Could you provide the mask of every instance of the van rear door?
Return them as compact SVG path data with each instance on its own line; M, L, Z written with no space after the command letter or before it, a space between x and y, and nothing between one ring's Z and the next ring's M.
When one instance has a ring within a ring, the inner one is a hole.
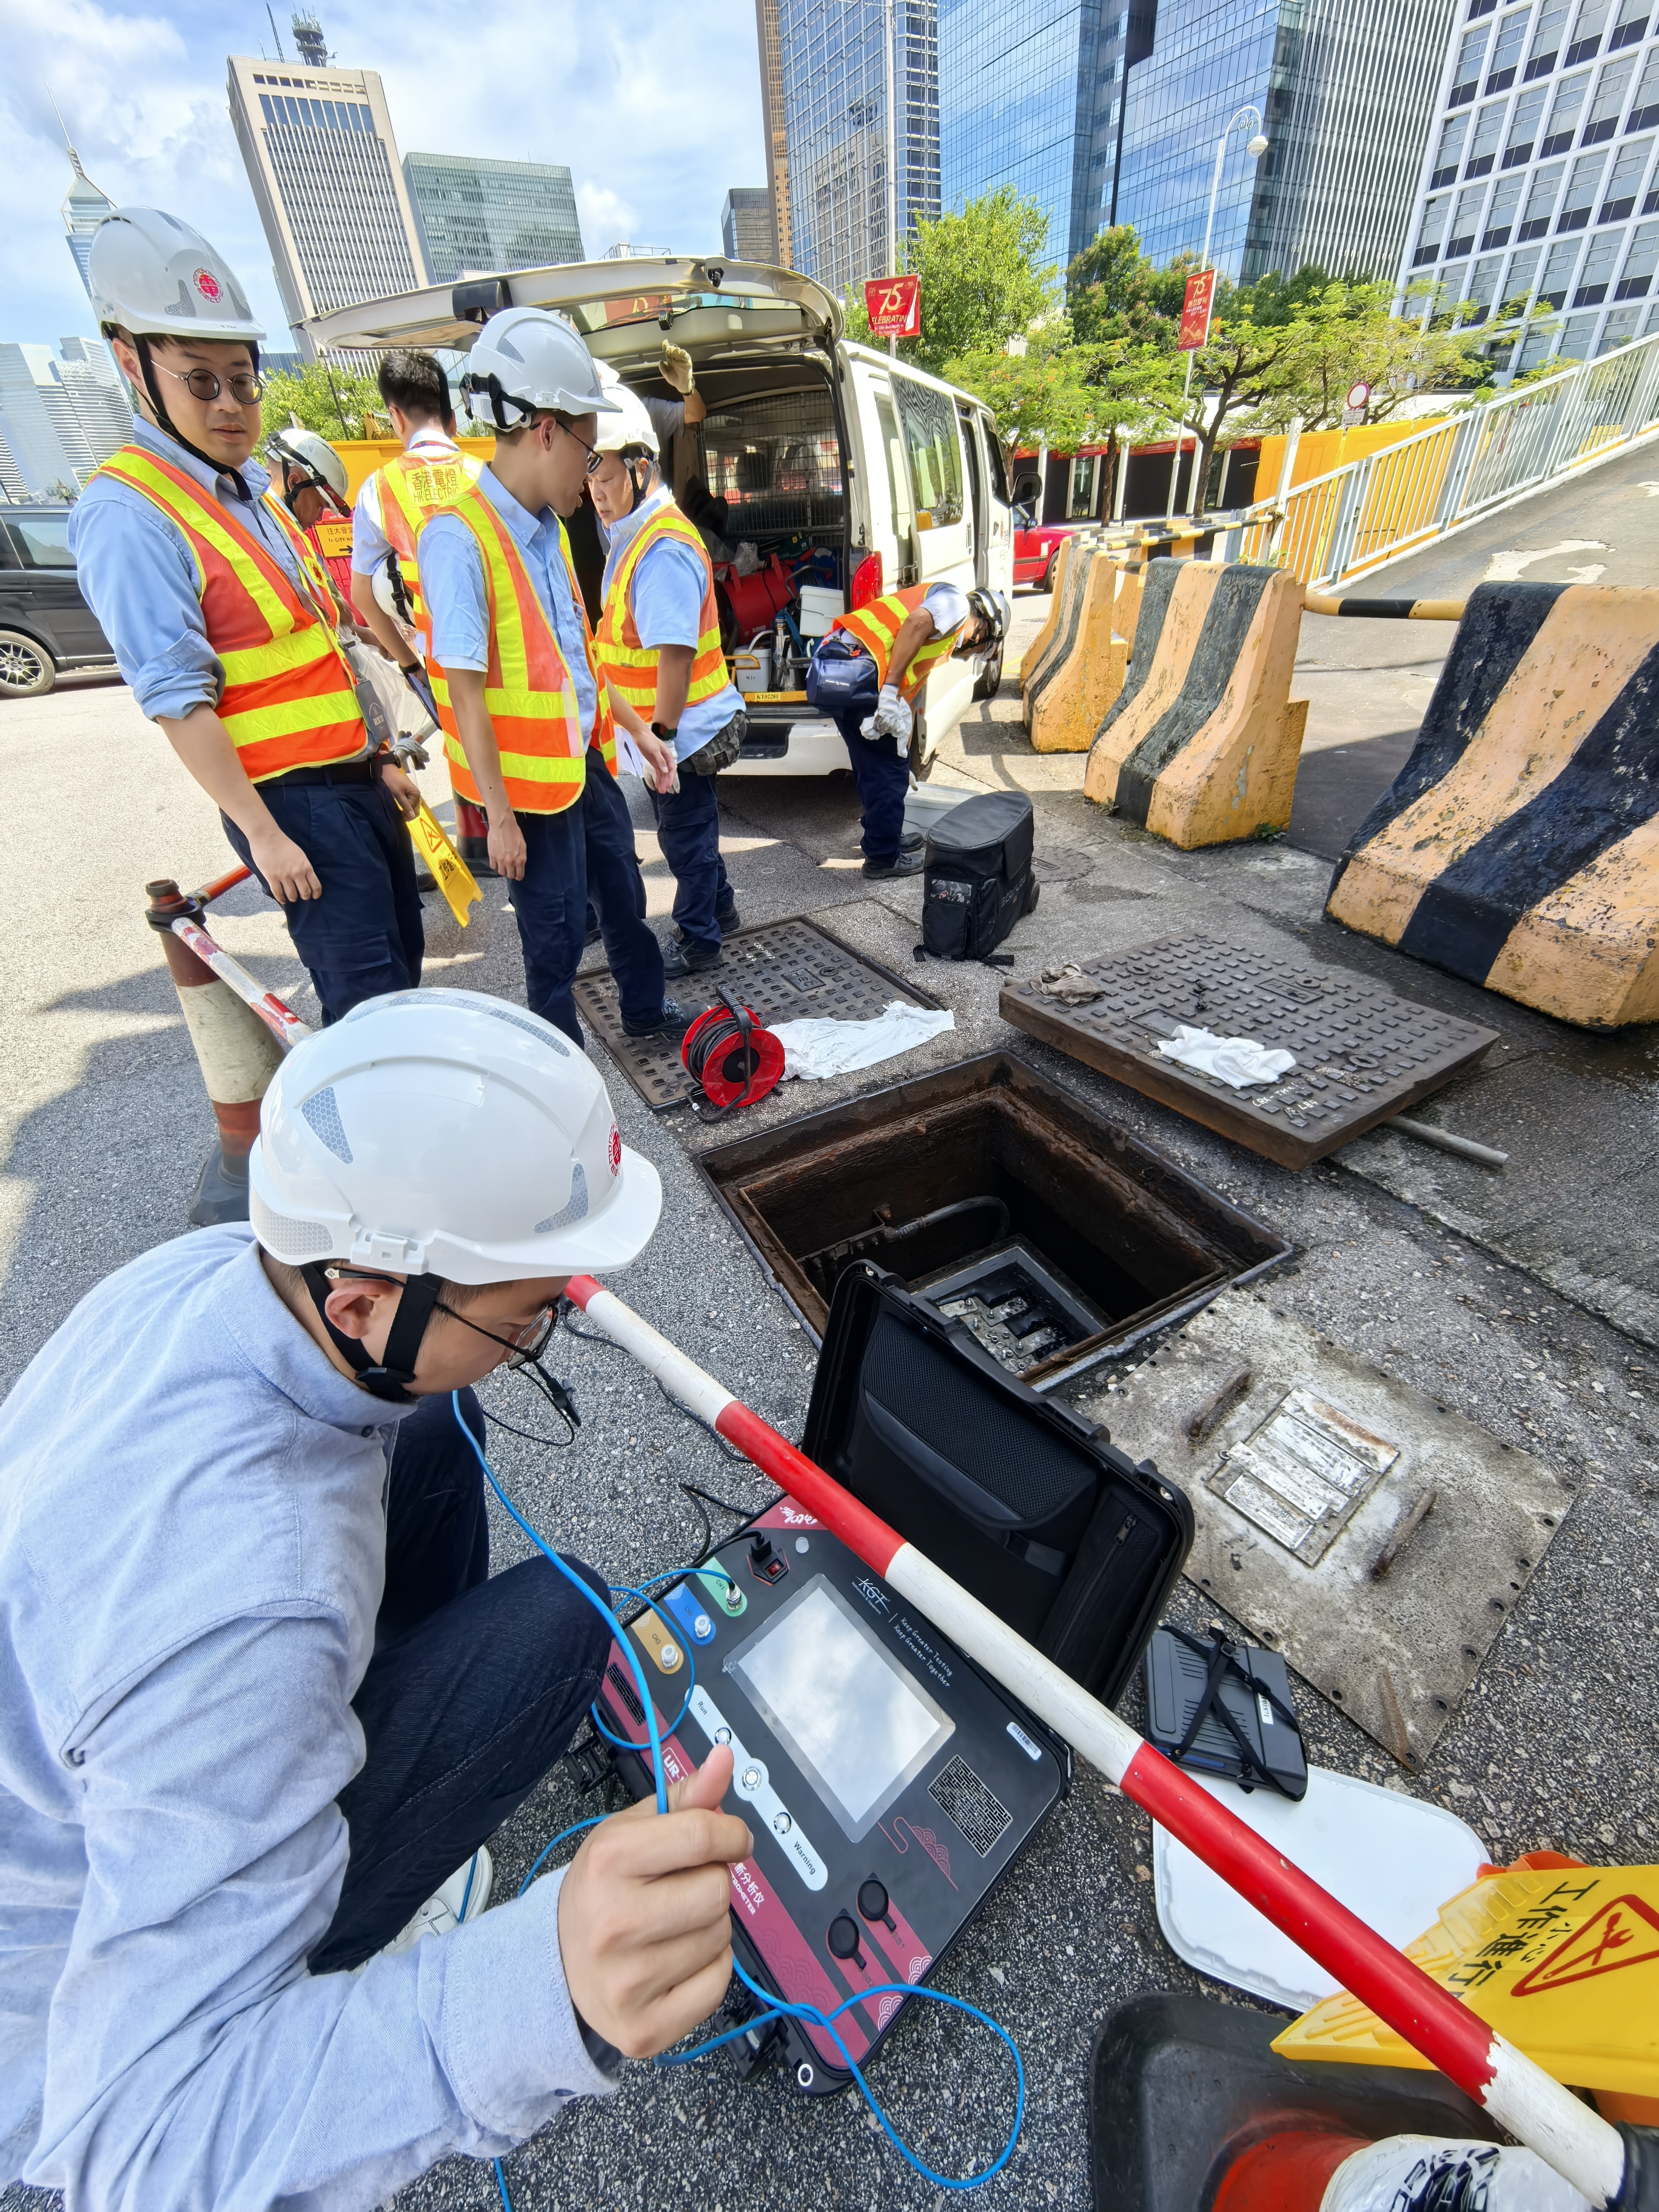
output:
M890 371L893 397L908 470L917 538L921 583L951 581L969 591L976 582L971 481L954 393L950 387L896 367ZM970 702L974 678L972 664L953 657L937 664L926 686L927 716L942 728L958 718Z

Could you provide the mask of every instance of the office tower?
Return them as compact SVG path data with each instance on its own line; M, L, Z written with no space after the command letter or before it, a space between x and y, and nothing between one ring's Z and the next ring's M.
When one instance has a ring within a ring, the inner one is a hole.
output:
M768 169L768 190L770 196L775 246L771 258L775 265L792 267L787 133L783 107L781 45L779 26L779 0L755 0Z
M0 344L0 428L30 496L58 497L72 494L91 472L96 463L64 392L55 378L49 348L5 342Z
M1341 0L1274 0L1248 12L1228 0L1160 0L1145 57L1129 58L1115 221L1135 224L1147 253L1158 262L1203 245L1218 142L1235 111L1249 103L1261 110L1270 149L1255 163L1244 152L1252 126L1246 122L1229 135L1216 205L1210 260L1229 277L1248 281L1274 269L1287 274L1311 261L1336 274L1389 278L1398 264L1453 7L1468 0L1384 0L1365 10Z
M77 337L61 337L55 370L94 463L102 463L131 435L131 413L125 384L106 343Z
M412 152L404 157L403 170L425 251L428 277L434 283L452 283L464 273L489 274L582 260L585 257L570 171L568 167Z
M894 54L888 55L884 0L777 0L791 230L790 264L839 295L888 267L886 107L890 58L899 90L895 113L896 228L901 246L918 220L937 217L940 208L937 0L891 0Z
M1588 358L1659 329L1659 304L1650 304L1659 252L1659 179L1652 162L1659 127L1659 21L1633 0L1547 0L1498 9L1494 0L1469 0L1451 28L1398 283L1402 294L1413 280L1436 280L1424 307L1468 302L1460 319L1475 324L1505 314L1527 318L1511 366ZM1555 319L1541 329L1535 319L1548 310Z
M378 72L234 57L228 63L231 117L273 259L273 271L285 313L306 359L315 359L317 350L300 326L307 319L340 307L410 290L424 283L424 256Z
M105 218L114 211L115 204L85 175L79 156L58 114L60 129L64 129L65 143L73 172L73 181L61 208L68 244L82 283L89 291L88 268L92 235Z
M0 501L6 503L23 503L32 496L27 483L18 465L4 432L4 407L0 404Z
M772 197L769 188L729 188L721 210L720 226L724 250L727 258L773 264L776 261Z

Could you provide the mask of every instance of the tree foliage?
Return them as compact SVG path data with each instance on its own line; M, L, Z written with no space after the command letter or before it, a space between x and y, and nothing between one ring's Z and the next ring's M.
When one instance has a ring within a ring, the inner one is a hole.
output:
M298 373L280 372L265 380L261 404L261 441L289 425L296 415L301 425L331 441L353 440L372 434L364 428L363 416L384 412L374 379L365 373L333 363L316 362L303 364Z
M1066 280L1067 303L1073 328L1080 343L1124 342L1171 352L1175 347L1186 282L1198 264L1195 254L1180 254L1162 270L1144 255L1133 226L1120 225L1102 231L1068 265Z
M996 351L1056 311L1055 268L1045 262L1048 219L1038 203L1004 186L933 221L921 220L903 248L902 267L920 275L921 337L899 342L900 357L939 374L951 359ZM871 343L861 288L853 288L847 301L848 337Z

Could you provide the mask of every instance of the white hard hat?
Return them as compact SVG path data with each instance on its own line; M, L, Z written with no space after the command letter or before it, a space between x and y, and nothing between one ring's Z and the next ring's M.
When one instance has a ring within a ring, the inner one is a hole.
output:
M230 265L199 233L161 210L123 209L106 217L92 236L87 276L99 325L115 324L131 334L258 343L266 334L256 320Z
M251 1222L259 1243L277 1259L297 1266L330 1261L471 1285L620 1268L647 1243L661 1212L661 1184L651 1163L623 1146L603 1079L584 1052L545 1020L492 996L460 989L428 988L374 998L293 1048L266 1091L249 1167Z
M617 411L600 417L595 443L596 452L618 453L632 448L643 448L654 461L659 459L659 444L651 417L642 401L604 365L599 370L606 395Z
M459 387L475 416L482 411L471 404L476 397L487 402L483 412L499 431L515 429L539 411L558 410L574 416L609 412L615 404L603 391L592 356L573 324L567 318L543 309L508 307L489 319L473 347Z
M343 506L348 505L349 478L344 463L334 448L320 435L300 426L290 426L274 434L267 443L267 453L310 471L311 476L331 489Z

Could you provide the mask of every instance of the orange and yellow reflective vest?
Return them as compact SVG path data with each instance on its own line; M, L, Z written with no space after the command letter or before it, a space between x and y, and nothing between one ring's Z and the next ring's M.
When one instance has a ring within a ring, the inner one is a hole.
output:
M835 620L831 629L846 631L867 649L877 662L879 681L885 685L893 648L905 618L922 605L927 586L915 586L899 590ZM953 631L932 638L915 653L898 690L907 703L916 696L933 665L951 653L957 634Z
M483 564L489 627L489 665L483 701L495 736L508 802L514 811L550 815L579 800L585 780L585 755L590 733L582 728L576 688L550 617L540 601L513 536L484 495L471 488L441 512L465 521L478 544ZM428 665L454 791L477 806L484 804L461 744L447 676L435 658ZM581 605L572 574L573 600ZM609 726L602 708L599 723Z
M417 452L407 452L385 465L377 473L382 532L394 550L413 617L429 659L431 642L430 617L420 587L416 543L425 523L439 509L451 506L476 485L483 464L456 448L452 455L428 447Z
M256 784L299 768L332 765L363 756L369 740L351 675L332 626L330 594L318 561L296 526L275 502L266 502L295 547L314 606L264 547L229 523L223 510L190 476L136 444L119 449L100 471L141 494L180 531L193 560L207 637L224 671L225 686L217 710L246 774Z
M677 540L696 551L705 577L697 638L687 693L688 708L718 696L730 682L721 647L712 565L698 531L672 500L665 501L641 526L623 554L610 584L594 642L601 674L647 726L653 720L659 648L642 646L629 601L632 580L644 554L665 539Z

